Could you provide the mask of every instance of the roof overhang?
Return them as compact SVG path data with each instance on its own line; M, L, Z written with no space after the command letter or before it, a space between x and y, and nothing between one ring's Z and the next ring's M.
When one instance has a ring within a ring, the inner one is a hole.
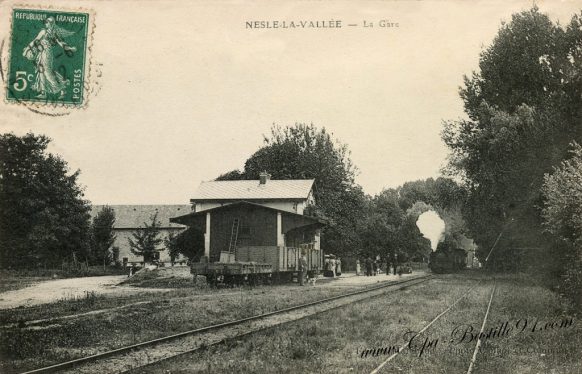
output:
M211 198L199 199L193 198L195 199L190 199L190 203L194 204L197 203L235 203L241 201L240 199L221 199ZM308 198L259 198L255 199L250 199L242 200L250 203L254 201L264 201L275 202L280 201L289 202L299 202L306 201Z
M313 228L320 228L326 225L325 221L319 218L295 213L247 201L239 201L241 200L225 205L197 212L194 212L181 216L170 218L170 222L190 226L205 225L206 214L221 210L231 209L234 207L244 205L251 206L280 213L290 218L297 223L296 227L303 227L310 226Z

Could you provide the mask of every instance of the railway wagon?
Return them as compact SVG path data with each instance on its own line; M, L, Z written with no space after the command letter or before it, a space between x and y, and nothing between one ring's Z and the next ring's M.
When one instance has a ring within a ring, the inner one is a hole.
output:
M209 283L239 283L244 282L255 283L265 281L290 281L299 269L299 260L302 253L305 255L307 263L307 274L313 276L323 270L323 251L319 246L320 229L325 224L317 218L270 206L244 201L239 201L170 219L174 222L197 227L204 232L204 244L205 252L200 262L191 263L191 270L194 276L205 275Z
M194 276L202 275L206 277L209 284L223 283L228 284L239 284L247 282L252 285L275 282L290 282L299 270L299 258L303 252L307 262L307 274L311 277L315 276L321 272L323 267L323 251L303 246L299 248L291 247L254 246L250 247L244 246L235 248L234 256L228 252L222 253L221 261L215 262L200 262L191 264L191 271Z

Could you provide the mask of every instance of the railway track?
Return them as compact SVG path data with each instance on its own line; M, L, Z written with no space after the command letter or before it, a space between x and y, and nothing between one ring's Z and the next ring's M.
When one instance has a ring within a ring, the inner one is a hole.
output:
M422 334L441 318L449 312L463 299L469 295L471 291L475 289L478 286L476 285L471 287L444 310L434 318L419 331L418 334ZM374 369L369 374L379 374L385 366L399 355L403 350L409 349L409 345L402 345L397 351L383 361ZM481 343L481 337L479 337L476 342L475 348L471 357L467 371L467 374L472 374L475 364ZM494 283L481 326L480 335L484 331L496 288L496 283Z
M381 295L423 283L435 277L431 275L427 275L394 282L389 282L360 290L283 309L259 315L209 326L172 335L65 362L29 371L22 374L64 372L75 373L121 373L194 351L232 339L238 338L255 332L315 315L365 299Z

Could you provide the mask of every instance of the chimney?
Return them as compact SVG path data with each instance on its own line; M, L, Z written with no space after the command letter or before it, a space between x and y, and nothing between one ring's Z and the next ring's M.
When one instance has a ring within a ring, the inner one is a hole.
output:
M271 177L272 176L265 171L261 173L260 174L260 183L261 185L265 185L266 184L268 180L270 180Z

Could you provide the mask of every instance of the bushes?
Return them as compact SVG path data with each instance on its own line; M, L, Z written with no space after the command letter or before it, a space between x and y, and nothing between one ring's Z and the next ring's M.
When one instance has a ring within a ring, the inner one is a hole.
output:
M582 306L582 146L572 141L571 146L571 157L565 160L550 174L545 175L542 190L544 198L544 205L542 213L545 229L559 240L564 254L562 258L559 288L560 293L570 299L579 310Z

